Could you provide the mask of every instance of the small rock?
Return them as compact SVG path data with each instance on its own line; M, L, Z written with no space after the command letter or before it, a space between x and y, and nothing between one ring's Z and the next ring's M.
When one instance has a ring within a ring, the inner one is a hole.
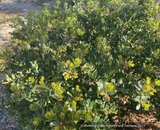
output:
M27 13L29 11L26 9L22 9L23 11Z
M41 5L44 6L47 4L48 4L49 8L50 7L52 6L48 3L44 3Z
M23 17L28 16L25 14L23 15L21 16Z
M16 130L16 127L13 125L8 126L13 130Z

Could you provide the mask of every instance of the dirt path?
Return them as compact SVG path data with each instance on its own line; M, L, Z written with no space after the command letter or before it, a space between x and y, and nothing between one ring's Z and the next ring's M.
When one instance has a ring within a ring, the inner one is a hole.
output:
M11 9L16 8L17 9L21 8L22 9L33 10L38 13L39 11L39 9L38 9L36 4L35 4L34 0L28 0L27 4L26 2L17 2L17 0L6 0L2 2L1 5L4 6L9 7Z

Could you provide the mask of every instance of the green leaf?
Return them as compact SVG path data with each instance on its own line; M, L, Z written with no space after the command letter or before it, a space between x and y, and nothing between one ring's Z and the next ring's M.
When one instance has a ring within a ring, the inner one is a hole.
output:
M123 84L123 81L121 77L118 81L119 86L120 85Z
M39 111L37 110L39 109L32 109L35 111L36 115L39 115L37 116L41 117L41 115Z
M111 82L115 84L116 84L116 79L111 79Z
M28 98L26 98L27 101L31 102L35 99Z
M15 79L15 75L13 74L12 73L12 78Z
M72 97L73 97L71 93L68 91L67 90L67 94Z
M29 50L31 48L30 44L27 44L27 49Z
M30 117L24 117L24 120L29 123L33 122L32 121L32 120L28 118Z
M94 118L94 122L98 122L100 118L101 117L97 116Z
M42 117L44 115L44 111L45 111L43 107L42 109Z
M149 99L151 97L148 95L142 95L141 98L144 102L145 101Z
M6 76L6 79L9 83L11 80L11 79L8 75L4 75Z
M101 80L103 79L101 79L97 82L96 83L98 87L98 89L102 89L103 91L104 87L103 84L105 83Z
M46 44L42 44L42 47L45 48L46 48Z

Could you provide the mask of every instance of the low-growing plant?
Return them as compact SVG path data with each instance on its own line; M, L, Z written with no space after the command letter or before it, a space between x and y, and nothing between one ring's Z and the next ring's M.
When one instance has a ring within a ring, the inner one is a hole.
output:
M104 128L105 129L112 129L104 126L114 123L111 116L118 115L120 121L124 114L124 106L126 115L129 110L136 112L136 108L141 109L144 114L150 110L148 109L157 105L155 101L160 99L160 92L159 88L160 84L158 69L160 64L159 55L160 57L159 29L160 25L156 18L159 11L159 4L155 5L153 0L137 0L133 1L127 0L123 1L119 0L105 0L101 1L93 0L89 0L84 3L84 0L74 1L75 5L67 7L66 3L62 12L59 0L54 8L54 12L50 14L49 7L46 5L44 10L41 9L41 14L36 14L31 10L25 18L29 21L25 24L20 18L16 17L13 26L15 29L12 39L18 39L17 46L13 46L13 52L8 49L1 54L1 58L3 63L10 72L3 81L6 87L4 92L6 95L6 100L2 99L4 105L7 109L10 115L18 114L19 118L18 122L22 129L53 129L57 130L68 129L91 129L90 126L94 129ZM128 96L129 101L122 105L120 100L120 96Z

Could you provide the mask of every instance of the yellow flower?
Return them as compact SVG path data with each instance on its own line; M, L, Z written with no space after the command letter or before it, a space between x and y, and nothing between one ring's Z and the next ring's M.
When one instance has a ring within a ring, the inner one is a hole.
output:
M84 95L83 94L79 94L79 95L75 97L76 101L83 100L83 98L80 98Z
M74 77L74 78L78 78L78 73L76 71L73 73Z
M82 62L82 60L78 58L77 57L74 61L75 66L78 67Z
M0 60L3 62L1 63L5 63L6 62L5 59Z
M31 103L29 107L31 110L37 108L37 105L35 103L32 103L32 105Z
M40 117L36 117L38 118L34 118L33 124L36 126L40 125L38 124L41 123L41 121L42 121Z
M144 106L144 110L148 111L150 106L151 106L151 104L147 104L147 101L143 102L142 103L143 108Z
M158 4L155 8L157 11L159 8Z
M151 5L154 5L155 1L153 0L151 3Z
M106 47L106 51L108 51L112 48L109 46L108 46Z
M150 90L152 89L150 85L145 84L144 87L144 89L149 91Z
M107 85L106 83L106 88L108 92L114 91L115 89L115 85L114 87L113 83L108 83Z
M70 61L68 60L66 61L69 66L70 62Z
M82 90L80 88L79 90L79 85L76 85L76 91L79 92Z
M61 62L62 66L64 67L66 65L65 62Z
M144 106L144 110L148 111L150 106L152 105L149 104L147 104Z
M160 86L160 80L159 80L155 82L155 85Z
M72 107L74 107L75 109L77 102L73 101L72 101L71 105L72 103Z
M58 58L61 58L61 55L59 55Z
M129 60L128 65L130 67L134 67L134 65L133 61Z
M6 37L7 35L7 40L9 40L9 38L7 34Z
M63 93L64 92L63 89L59 88L58 87L57 94L59 95ZM59 87L60 87L60 86L59 85Z
M44 82L44 76L41 76L41 78L39 82L39 83L42 87L44 84L43 80Z
M41 81L44 81L44 76L41 76Z
M53 53L56 55L56 51L54 49Z
M54 130L60 130L59 126L58 124L55 128L54 126Z
M37 121L33 121L33 124L36 126L38 126L39 123Z
M68 80L70 76L69 75L68 73L67 73L64 78L66 81Z
M154 93L152 92L149 93L150 95L154 95Z
M40 48L36 47L35 46L35 50L38 50Z
M69 64L70 68L73 68L74 66L74 64L72 62Z
M49 50L49 46L47 46L46 49Z
M150 83L151 78L147 77L146 79L146 83L148 86L151 82Z
M61 84L58 84L54 82L52 84L52 88L56 90L59 89L61 89Z
M60 46L59 45L58 51L61 52L62 51L62 47Z

